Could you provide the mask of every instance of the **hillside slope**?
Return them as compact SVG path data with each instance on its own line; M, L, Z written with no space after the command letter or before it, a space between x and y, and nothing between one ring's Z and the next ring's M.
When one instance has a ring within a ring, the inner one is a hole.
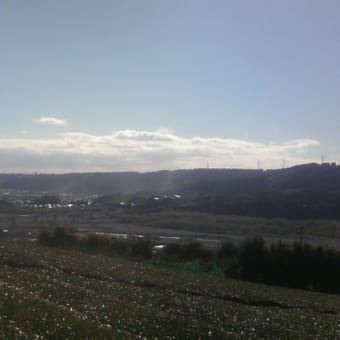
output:
M77 339L81 338L120 339L150 338L173 339L280 338L284 339L295 338L305 339L312 338L329 338L334 339L340 337L340 297L314 293L253 284L232 280L207 278L191 273L164 269L154 265L98 256L92 256L77 252L47 248L33 244L19 243L11 241L0 243L0 337L17 339L32 338L62 338Z
M340 192L340 166L310 164L306 164L285 169L275 170L217 169L199 169L149 172L148 173L126 172L98 173L80 173L55 175L51 174L0 174L0 189L54 192L89 193L101 195L120 192L125 194L140 192L165 193L177 192L188 193L210 193L214 191L235 195L242 194L265 194L290 191Z

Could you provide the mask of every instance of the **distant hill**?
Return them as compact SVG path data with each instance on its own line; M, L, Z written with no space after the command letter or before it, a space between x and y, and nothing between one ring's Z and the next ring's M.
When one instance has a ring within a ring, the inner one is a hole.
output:
M226 190L231 182L250 179L261 175L263 171L253 170L211 169L196 169L190 170L161 171L144 173L131 172L93 173L80 173L56 175L52 174L0 174L0 189L15 190L24 190L40 192L51 192L56 193L60 192L80 194L89 194L89 193L101 195L115 193L122 193L129 194L139 192L159 193L178 192L183 192L190 193L198 191L203 192L218 188Z
M240 215L251 215L256 216L302 218L340 218L340 167L333 164L325 164L321 165L313 163L277 170L215 169L201 169L166 171L162 171L143 173L132 172L110 173L82 173L55 175L39 174L34 175L22 174L0 174L0 190L25 190L33 192L44 192L50 194L71 193L80 195L95 194L99 196L148 194L153 195L160 195L179 194L190 198L190 202L184 201L186 208Z
M309 164L284 169L275 170L217 169L204 169L182 170L149 172L145 173L129 172L95 173L84 173L62 174L58 175L50 174L0 174L0 189L15 190L26 190L36 192L42 192L87 194L91 193L101 195L115 193L122 193L129 194L139 192L160 193L204 193L213 191L232 195L247 194L265 194L283 192L311 191L316 192L340 192L340 166Z

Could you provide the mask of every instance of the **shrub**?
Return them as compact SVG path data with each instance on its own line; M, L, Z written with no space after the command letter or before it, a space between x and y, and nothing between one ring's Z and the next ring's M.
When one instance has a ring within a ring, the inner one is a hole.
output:
M241 277L247 280L258 281L262 281L265 275L268 258L268 252L265 245L263 238L257 236L253 238L245 240L240 246L239 257L239 261Z
M131 255L135 257L146 259L150 259L152 255L152 248L150 240L146 239L137 239L139 240L133 242L131 245Z

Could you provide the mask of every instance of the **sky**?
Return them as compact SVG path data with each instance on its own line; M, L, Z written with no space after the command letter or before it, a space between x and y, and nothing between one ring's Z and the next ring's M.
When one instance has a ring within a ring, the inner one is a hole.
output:
M89 171L147 171L184 168L276 168L310 162L320 162L322 155L326 161L340 161L340 2L336 0L204 0L0 0L0 172L41 172L54 173Z

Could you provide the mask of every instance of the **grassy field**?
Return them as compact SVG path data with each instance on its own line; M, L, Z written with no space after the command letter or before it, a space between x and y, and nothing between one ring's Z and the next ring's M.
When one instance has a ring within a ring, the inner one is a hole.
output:
M185 239L195 238L212 239L219 242L226 240L233 242L239 242L245 238L260 235L265 238L267 242L276 243L279 239L288 243L300 242L302 232L306 242L316 245L327 246L340 249L340 220L298 220L274 218L249 217L176 210L154 211L145 211L118 209L111 211L95 211L90 208L84 210L76 208L72 209L48 209L18 208L10 212L0 212L0 237L2 230L9 230L8 234L12 237L36 237L41 230L52 230L57 226L67 226L80 230L97 231L111 233L120 233L148 235L152 237L163 236L175 236Z
M212 233L233 236L237 239L256 235L260 235L268 240L272 239L275 243L278 240L283 240L290 243L299 242L302 228L303 229L304 239L313 244L318 244L336 248L340 248L340 221L334 220L298 220L278 218L269 218L238 216L186 211L165 211L162 212L117 214L118 221L123 223L158 228L161 230L165 228L182 231L190 231L198 233Z
M169 269L147 263L135 262L102 256L93 256L78 252L40 246L35 243L4 241L0 241L0 338L9 339L153 339L246 339L253 338L282 339L331 339L340 338L340 296L321 294L261 285L220 278L205 277L188 271Z

